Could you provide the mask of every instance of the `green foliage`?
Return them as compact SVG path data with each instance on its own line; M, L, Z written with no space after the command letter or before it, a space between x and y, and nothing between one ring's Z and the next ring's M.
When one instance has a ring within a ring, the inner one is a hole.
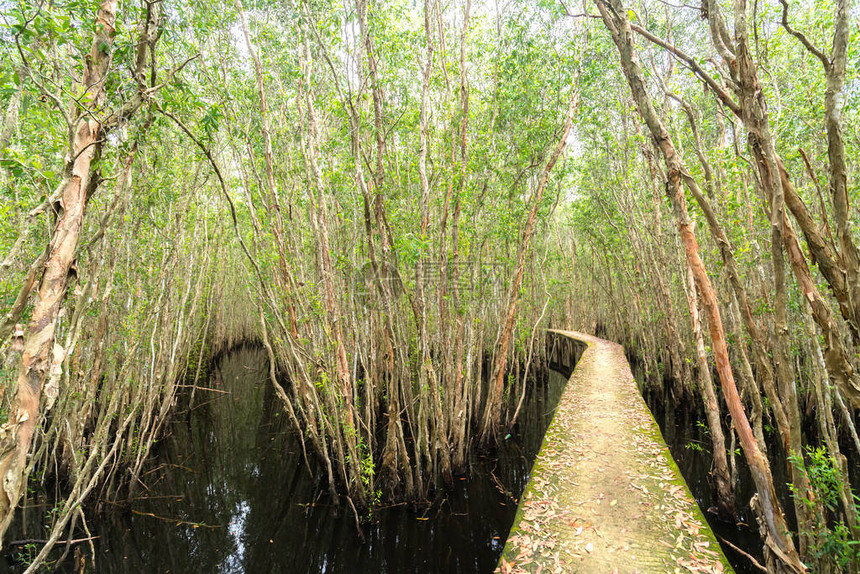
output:
M813 497L806 496L796 485L789 483L792 496L812 512L816 512L819 501L829 513L830 519L823 524L817 524L814 531L805 533L813 538L812 554L816 559L831 561L841 569L856 568L860 567L860 540L854 539L839 510L843 486L838 464L824 447L815 447L807 446L804 458L798 453L792 453L788 459L798 470L806 472L812 492ZM853 495L853 499L848 502L855 505L856 512L860 513L860 497Z
M16 547L15 548L12 554L13 559L16 564L23 567L28 567L32 564L39 552L38 546L34 543L28 543L24 545Z

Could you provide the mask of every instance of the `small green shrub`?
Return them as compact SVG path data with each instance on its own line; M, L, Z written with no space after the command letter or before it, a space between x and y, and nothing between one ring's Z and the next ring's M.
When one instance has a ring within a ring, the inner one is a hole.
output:
M804 496L794 484L788 485L794 498L814 512L817 502L823 506L827 515L823 524L816 524L811 532L803 531L811 540L810 555L817 561L825 563L829 562L845 572L856 572L860 567L860 540L854 540L851 531L844 521L844 516L840 509L840 502L843 485L837 463L824 446L815 448L807 446L805 460L806 471L815 499ZM797 468L803 468L804 461L800 453L792 453L789 457L790 462ZM851 501L860 513L860 498L854 495Z

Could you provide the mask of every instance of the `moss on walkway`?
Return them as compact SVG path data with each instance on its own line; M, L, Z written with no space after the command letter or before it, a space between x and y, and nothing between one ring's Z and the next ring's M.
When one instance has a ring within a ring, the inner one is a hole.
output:
M733 572L677 468L653 418L638 391L621 345L574 332L556 332L585 342L589 345L570 379L546 435L496 572L504 573L541 572L649 573L654 572Z

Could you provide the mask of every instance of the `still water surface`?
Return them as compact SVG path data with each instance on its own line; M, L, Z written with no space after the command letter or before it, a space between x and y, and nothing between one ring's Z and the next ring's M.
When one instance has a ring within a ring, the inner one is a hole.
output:
M246 347L223 357L210 383L212 390L196 390L193 409L181 406L142 478L143 483L131 504L90 519L90 529L97 535L95 561L97 572L195 573L443 573L488 573L493 571L516 512L516 505L566 379L553 371L534 384L519 425L497 453L473 456L471 474L459 478L453 491L439 491L429 507L395 506L376 510L370 522L363 525L365 541L357 533L354 516L329 503L326 486L309 472L303 462L301 450L267 378L265 353ZM71 571L71 560L62 570Z
M569 374L551 370L532 381L520 423L497 452L473 455L470 474L457 479L454 490L437 492L429 507L416 509L405 505L376 509L371 520L362 525L364 541L356 529L354 516L329 503L321 472L307 472L297 440L268 381L266 353L247 346L223 357L209 382L210 390L196 390L192 409L187 396L182 398L165 437L160 441L132 502L91 517L89 526L95 536L95 572L186 573L492 573L514 518L519 497ZM668 399L652 389L645 396L674 457L704 512L709 505L709 441L694 411L667 409ZM721 523L707 516L716 533L756 556L760 553L760 539L748 526ZM11 531L9 538L31 538L41 522L38 507L27 511L29 534ZM739 501L745 501L752 494L750 476L740 459ZM0 562L0 573L24 571L19 558L8 554ZM754 571L747 560L724 547L739 573ZM59 572L75 572L72 552ZM85 544L80 546L89 565L89 552ZM690 444L701 444L705 449L689 448ZM638 381L644 380L633 363Z

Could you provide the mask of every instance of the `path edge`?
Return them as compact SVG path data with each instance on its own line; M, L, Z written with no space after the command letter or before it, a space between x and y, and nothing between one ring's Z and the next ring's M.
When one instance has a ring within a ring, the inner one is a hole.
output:
M693 500L691 514L703 524L707 536L714 544L714 549L719 555L719 560L724 568L724 574L734 574L734 569L728 560L713 530L693 497L688 485L668 447L658 424L640 391L634 377L633 383L637 388L637 395L644 405L650 417L653 437L658 441L669 465L676 475L677 483L684 488ZM501 552L494 572L500 572L503 559L512 560L514 549L507 543L519 530L524 517L524 509L523 501L528 499L528 494L533 491L534 486L533 481L535 469L540 462L547 449L549 440L554 433L551 432L557 421L558 410L557 407L542 440L540 448L529 471L529 479L517 503L517 511ZM568 386L577 373L584 359L594 351L593 346L603 339L576 331L553 329L547 329L545 333L569 338L572 342L585 346L567 381L559 399L560 405L563 395L568 392ZM623 349L622 345L609 341L605 342L617 345ZM626 361L626 354L622 352Z

